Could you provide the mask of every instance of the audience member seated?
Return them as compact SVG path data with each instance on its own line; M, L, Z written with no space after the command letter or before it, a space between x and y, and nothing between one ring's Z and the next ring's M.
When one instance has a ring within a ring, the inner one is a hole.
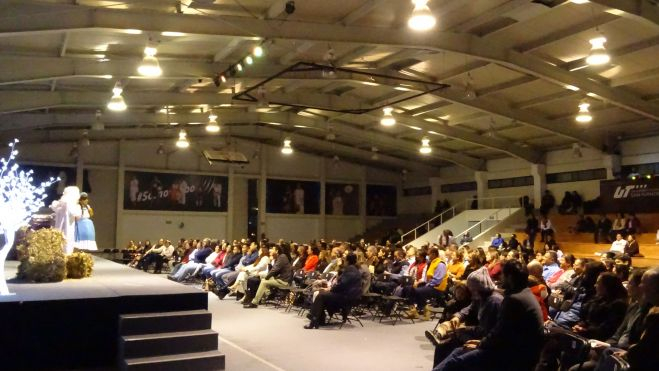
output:
M210 272L210 276L214 283L215 291L221 299L228 293L227 288L227 283L223 280L223 276L227 275L235 271L237 266L243 262L247 259L256 259L258 253L256 250L250 254L249 247L246 245L240 245L236 242L233 247L233 252L225 261L222 267L214 270Z
M422 252L420 252L416 255L414 263L411 264L407 274L412 277L413 277L414 281L413 287L417 287L423 284L424 280L424 273L426 266L426 255Z
M513 233L510 238L507 244L507 248L511 250L518 250L518 249L520 246L520 244L518 240L517 239L517 235Z
M610 240L610 235L612 227L612 223L610 219L605 214L601 214L596 226L596 229L594 235L594 241L596 244L601 243L610 243L611 239Z
M288 286L292 279L292 268L290 254L290 246L284 242L279 245L276 245L272 254L275 261L272 268L260 282L257 290L253 298L244 298L245 303L243 308L257 308L259 303L267 291L274 287L278 287L282 288ZM251 301L245 300L246 299L251 299Z
M635 213L630 213L628 217L625 222L625 234L630 235L628 234L633 234L640 233L641 224L640 220L636 217Z
M619 232L615 237L615 240L613 241L609 250L609 252L613 253L613 257L615 257L624 254L626 249L628 248L628 243ZM599 253L599 255L606 255L603 253Z
M542 274L542 278L545 282L553 275L560 270L558 263L558 254L554 251L550 251L545 252L543 263Z
M199 245L198 249L194 251L194 257L189 259L188 263L180 264L174 273L174 271L167 277L170 279L179 282L185 281L188 277L193 276L205 266L206 266L212 262L219 252L220 248L213 249L210 239L204 239ZM212 257L211 254L215 254Z
M502 264L498 250L495 247L491 246L488 250L486 257L488 271L492 279L497 282L501 279Z
M487 269L483 267L473 272L467 277L466 284L471 300L470 304L452 315L451 320L441 323L434 332L426 331L426 337L435 345L434 366L436 366L441 362L454 350L470 340L480 339L486 334L493 330L497 320L503 298L501 294L495 291L496 286L489 276Z
M444 248L448 247L449 244L453 242L453 232L450 230L443 230L442 234L439 235L437 243L440 247Z
M556 203L555 197L553 195L549 190L545 190L544 194L541 199L540 212L542 216L547 216L551 210L552 209L553 209Z
M425 285L420 285L415 288L411 288L411 292L407 296L413 300L415 304L407 314L407 318L418 318L418 311L424 311L424 317L429 318L430 312L426 305L427 300L432 299L441 299L447 288L448 284L447 264L439 257L439 250L434 247L429 249L428 257L430 261L427 268Z
M569 253L558 259L560 269L558 270L546 280L548 287L553 290L558 287L565 282L569 281L575 273L573 266L575 262L575 256Z
M462 236L459 242L459 243L461 246L471 242L473 241L473 238L471 237L469 232L467 230Z
M638 256L643 256L640 254L640 250L638 242L637 242L634 234L629 234L627 238L627 244L624 251L625 254L631 257Z
M541 238L540 242L544 242L547 241L554 236L554 231L553 226L551 222L548 218L548 217L545 216L541 219L540 224L540 228Z
M160 239L156 245L152 247L144 253L142 257L137 264L137 268L142 270L146 272L149 266L155 262L158 256L164 251L165 247L165 239Z
M589 216L585 216L582 214L580 214L578 219L576 223L575 231L578 233L595 233L597 228L593 219Z
M329 265L331 261L330 258L330 254L329 250L325 249L323 249L319 251L318 258L318 263L314 269L316 272L323 273L323 272Z
M618 216L613 222L612 227L609 233L611 240L615 240L617 234L623 235L625 232L626 219L624 214L620 213Z
M498 249L505 247L505 242L500 233L497 233L491 243L491 247L492 246Z
M450 280L455 281L461 280L464 274L466 268L465 266L464 259L463 250L457 250L459 251L452 252L451 255L450 263L447 268Z
M236 300L240 300L244 297L247 287L246 287L248 278L257 276L262 272L266 271L271 260L270 259L271 252L266 244L262 244L259 250L258 249L259 254L256 260L251 264L240 268L233 284L229 289L230 292L236 294Z
M215 292L221 300L230 292L229 286L232 286L235 282L239 274L244 268L252 265L260 256L260 252L256 243L252 242L247 250L245 249L246 245L243 245L242 251L243 255L233 270L225 273L214 276L216 287Z
M483 267L486 263L486 258L484 254L480 254L484 251L480 248L475 250L470 253L467 266L463 275L467 277L473 272Z
M533 261L527 264L527 270L529 274L528 279L529 281L528 286L540 306L542 312L543 322L549 320L548 305L548 299L550 291L544 280L542 275L543 271L543 267L538 261Z
M648 371L655 370L659 362L659 353L657 350L657 344L659 344L659 268L655 267L645 272L641 280L640 288L645 301L648 305L652 306L647 315L643 324L642 333L641 337L637 343L631 346L626 353L620 354L626 358L630 365L632 370Z
M591 300L596 295L595 284L600 274L606 271L605 266L601 262L591 261L586 264L584 268L583 277L578 281L578 286L574 288L571 302L568 308L564 311L558 312L553 319L553 323L565 329L569 330L583 319L582 312L585 304ZM570 291L570 288L566 287L563 291Z
M295 255L292 262L292 270L295 272L303 269L305 265L308 258L308 246L304 245L297 246L297 244L292 244L291 247L292 251Z
M493 329L487 333L482 340L468 340L463 347L455 350L432 371L469 370L532 370L536 364L543 342L542 312L538 304L528 287L528 273L519 261L506 261L503 266L503 285L505 292L497 322Z
M330 316L347 306L353 305L358 301L362 294L362 274L357 266L357 256L352 253L348 253L345 258L346 263L339 274L336 282L331 289L322 290L316 297L311 307L309 317L310 323L304 326L305 329L314 329L325 323L325 313L326 309ZM347 313L344 312L344 320Z
M572 331L579 335L597 340L604 341L614 334L624 317L627 309L627 292L622 284L622 281L613 273L606 272L600 275L595 286L596 294L594 298L584 304L581 315L582 319L577 324L572 327Z

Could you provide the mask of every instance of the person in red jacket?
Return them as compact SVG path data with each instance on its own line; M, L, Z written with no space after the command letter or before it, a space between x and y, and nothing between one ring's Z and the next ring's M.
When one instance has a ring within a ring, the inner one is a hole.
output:
M305 273L307 273L315 270L316 267L319 262L319 248L315 246L314 246L312 247L311 248L311 253L307 258L304 265L303 269Z

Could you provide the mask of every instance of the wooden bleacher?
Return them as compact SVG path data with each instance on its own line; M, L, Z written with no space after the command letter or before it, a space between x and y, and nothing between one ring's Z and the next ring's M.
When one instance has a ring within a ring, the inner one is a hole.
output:
M593 234L591 233L576 233L570 232L576 224L577 219L577 215L561 215L554 212L549 217L555 230L555 238L563 252L568 252L573 254L578 257L586 257L597 258L595 252L608 250L611 245L605 244L595 244ZM641 253L645 257L633 257L633 266L644 267L659 266L659 245L656 244L656 233L659 228L659 213L652 214L636 214L641 221L642 233L637 233L636 240L638 241ZM596 223L600 215L590 215ZM608 215L613 221L613 215Z

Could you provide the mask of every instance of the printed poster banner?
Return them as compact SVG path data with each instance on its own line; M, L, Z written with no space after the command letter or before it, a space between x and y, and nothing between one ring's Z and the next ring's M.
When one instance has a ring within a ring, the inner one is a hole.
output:
M320 214L320 183L318 182L289 180L267 179L266 186L266 213L273 213L300 214Z
M367 205L367 216L397 216L397 189L395 186L377 185L367 185L366 195Z
M643 180L624 180L612 180L600 182L600 188L601 208L603 212L615 213L646 212L655 212L659 211L659 179Z
M359 184L337 183L326 183L325 206L325 211L326 215L359 215Z
M202 211L227 212L228 178L224 176L214 176L147 172L125 171L124 209L131 210L197 211Z

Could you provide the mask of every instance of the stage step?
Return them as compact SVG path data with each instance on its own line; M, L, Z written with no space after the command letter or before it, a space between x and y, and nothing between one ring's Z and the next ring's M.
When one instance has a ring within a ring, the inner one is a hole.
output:
M224 370L225 356L218 351L218 334L211 329L211 313L205 310L145 313L121 315L119 321L119 367L123 370Z
M133 371L182 371L187 370L191 371L224 370L225 366L225 356L218 351L210 351L159 356L153 357L147 357L127 359L124 362L123 369Z
M184 331L199 330L209 329L211 326L211 313L205 310L195 310L191 311L164 312L156 313L151 313L129 314L120 316L120 329L119 333L123 336L130 335Z
M177 332L170 332L153 334L122 336L120 343L120 355L124 358L131 358L149 356L155 356L194 352L209 351L218 349L218 334L211 329L201 330Z

